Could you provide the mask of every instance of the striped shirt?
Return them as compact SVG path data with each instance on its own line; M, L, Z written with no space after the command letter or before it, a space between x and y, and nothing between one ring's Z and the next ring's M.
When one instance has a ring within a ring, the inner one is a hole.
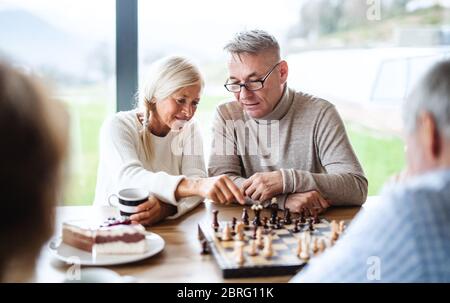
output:
M290 282L450 282L450 170L440 170L416 177L401 185L385 187L381 195L380 203L370 205L359 213L343 236L337 242L335 246L319 256L313 259L307 267L293 278Z

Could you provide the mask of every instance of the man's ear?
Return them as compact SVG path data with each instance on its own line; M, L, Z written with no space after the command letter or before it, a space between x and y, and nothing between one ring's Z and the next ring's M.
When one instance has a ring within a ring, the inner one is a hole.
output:
M419 122L421 130L420 133L421 140L430 156L432 160L437 160L441 156L442 150L442 144L441 135L437 126L436 120L432 114L428 112L424 112L419 115Z
M280 76L280 80L283 85L287 82L288 72L288 65L286 61L284 60L282 60L279 64Z

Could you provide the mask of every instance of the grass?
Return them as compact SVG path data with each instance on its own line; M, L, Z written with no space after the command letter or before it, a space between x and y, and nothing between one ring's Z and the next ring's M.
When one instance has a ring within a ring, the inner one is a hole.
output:
M91 205L94 199L98 159L98 137L101 124L105 118L112 110L106 101L102 103L96 102L70 103L69 108L72 118L72 152L68 180L63 205ZM404 164L403 151L403 144L400 138L386 136L382 136L378 133L346 122L347 129L351 142L369 180L369 195L377 194L386 180L393 174L401 170ZM217 103L226 98L220 97L204 97L200 104L198 111L204 115L210 116Z

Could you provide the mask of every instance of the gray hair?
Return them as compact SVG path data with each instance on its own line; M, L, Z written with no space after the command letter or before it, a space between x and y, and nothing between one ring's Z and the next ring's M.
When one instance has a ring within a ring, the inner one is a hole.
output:
M446 138L450 139L450 60L445 60L438 63L431 68L411 92L404 105L403 114L405 130L410 133L416 129L418 115L422 112L428 112L433 116L436 122L438 129Z
M224 50L228 51L229 53L234 54L247 53L256 54L260 53L264 51L273 51L279 60L280 58L280 47L278 42L275 37L271 35L265 31L255 29L257 30L251 30L239 32L235 34L232 40L225 45Z
M138 93L138 107L144 115L143 123L142 136L145 154L148 159L152 158L152 153L149 126L151 116L155 110L155 106L156 102L163 100L182 88L197 84L203 89L204 85L204 80L197 66L190 60L181 56L167 56L153 63L149 70L149 75L143 86Z

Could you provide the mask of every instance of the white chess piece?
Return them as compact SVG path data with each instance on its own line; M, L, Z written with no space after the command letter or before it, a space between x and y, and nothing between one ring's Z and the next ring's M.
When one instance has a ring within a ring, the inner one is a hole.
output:
M222 240L224 241L228 241L232 239L231 236L231 229L228 223L227 222L223 230Z
M272 237L270 234L265 237L265 241L263 254L265 258L271 258L273 255L272 241Z

